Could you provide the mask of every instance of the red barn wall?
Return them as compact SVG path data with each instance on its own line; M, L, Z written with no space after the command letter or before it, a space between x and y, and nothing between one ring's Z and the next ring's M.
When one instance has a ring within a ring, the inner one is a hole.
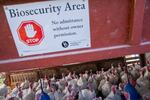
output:
M91 48L85 49L70 50L63 52L50 53L32 56L23 57L19 57L14 41L7 22L3 7L3 5L13 4L17 4L36 1L41 1L39 0L26 0L22 1L18 0L4 0L6 1L1 1L0 8L0 28L1 26L0 33L0 71L6 71L21 70L35 68L39 68L59 66L71 64L80 63L105 59L123 56L129 54L138 53L142 53L150 51L150 27L149 29L150 23L150 0L146 0L144 3L145 0L89 0L90 23L91 37Z

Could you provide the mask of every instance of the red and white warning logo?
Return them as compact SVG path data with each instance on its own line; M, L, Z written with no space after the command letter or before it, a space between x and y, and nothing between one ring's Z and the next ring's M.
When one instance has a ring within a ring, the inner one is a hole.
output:
M19 37L20 40L24 43L29 46L34 46L40 44L40 43L44 37L43 29L41 25L36 22L31 20L32 21L23 21L19 26L17 30Z

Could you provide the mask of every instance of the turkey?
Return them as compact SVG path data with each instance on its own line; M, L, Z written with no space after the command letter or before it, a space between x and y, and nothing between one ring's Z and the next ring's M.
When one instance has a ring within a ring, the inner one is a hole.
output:
M65 75L66 74L62 73L62 78L57 81L56 83L51 83L53 84L57 84L59 89L62 91L65 89L65 84L66 86L67 81L65 77Z
M128 80L127 72L126 74L124 70L123 72L123 75L121 77L121 81L124 83L126 83Z
M81 89L79 89L78 98L78 100L85 100L85 98L82 93Z
M38 82L34 82L33 85L32 89L33 87L33 91L36 91L37 86L38 88L39 83Z
M83 75L83 76L87 81L89 77L89 75L87 69Z
M96 76L94 75L91 76L91 74L88 80L88 82L95 91L96 91L97 87L97 85Z
M54 93L55 100L63 100L61 99L65 96L64 95L60 89L56 89L56 91Z
M98 89L100 92L102 90L102 86L105 84L106 80L104 79L102 79L99 84Z
M42 92L40 84L39 85L36 90L37 90L35 93L35 100L38 100L38 97L39 99ZM45 89L44 87L43 92L47 93L46 87Z
M111 68L107 71L112 72L113 73L115 69L114 65L112 64L111 63ZM110 70L111 71L109 71L109 70Z
M3 100L22 100L17 97L11 97ZM0 100L2 100L1 98Z
M120 63L119 63L117 68L117 72L120 74L122 71L122 67Z
M77 84L77 79L75 79L77 78L73 79L69 82L68 83L70 86L71 84L71 90L74 91L75 95L79 92L79 86Z
M68 93L70 94L66 97L67 98L63 100L74 100L75 99L75 95L73 91L72 90L71 93Z
M96 71L96 77L95 77L98 82L102 79L100 79L101 73L100 75L101 72L100 71Z
M76 95L76 91L74 91L74 88L73 90L71 85L68 85L66 88L65 92L66 92L63 98L63 100L74 100Z
M23 93L21 87L19 87L18 90L19 90L16 97L20 99L18 100L23 100Z
M134 63L135 69L140 70L141 68L140 64L138 63Z
M140 71L140 76L136 81L136 82L139 87L150 88L150 81L144 77L143 71Z
M77 79L77 84L80 88L81 86L81 89L83 89L87 88L87 81L83 76L83 74L80 74L80 76L78 80Z
M144 78L148 79L150 82L150 76L149 67L146 67L145 69Z
M144 100L150 100L150 89L143 87L141 87L137 85L136 88L136 89L142 98Z
M72 87L73 86L69 84L68 83L63 91L63 93L68 95L71 91Z
M122 98L123 93L127 100L128 99L134 100L133 97L134 96L139 99L139 94L143 100L149 100L150 96L150 90L149 71L149 67L146 67L142 68L139 66L136 67L136 65L132 67L127 68L125 67L123 68L119 63L117 68L113 66L106 71L102 68L101 71L96 70L96 73L92 72L92 70L88 71L86 70L84 74L79 74L79 78L75 72L74 70L73 75L70 71L66 77L64 73L62 73L62 78L56 79L56 74L53 74L53 76L50 80L45 74L45 77L38 80L38 82L31 83L27 80L20 84L22 85L16 84L15 88L9 93L4 94L5 96L0 97L0 100L13 100L11 99L20 100L40 100L38 99L45 100L102 100L102 98L105 100L121 100ZM133 87L132 81L135 80L137 84L136 83ZM6 86L8 85L4 86L2 87L8 87ZM130 91L134 91L133 93Z
M72 73L70 71L69 74L64 78L68 81L72 80Z
M33 90L32 91L33 87L33 84L31 82L28 90L26 94L23 94L23 100L34 100L35 98L35 94Z
M94 99L96 97L95 91L92 91L88 89L84 89L80 91L82 92L82 95L83 97L82 98L85 98L81 100L91 100ZM81 97L80 97L81 98Z
M51 77L51 82L54 83L56 82L56 75L54 73L52 79Z
M122 100L121 95L121 91L116 88L116 86L112 86L111 88L111 92L109 94L104 100Z
M75 78L77 78L76 71L73 71L72 77Z
M142 98L143 100L147 100L149 99L144 99L144 98L150 98L150 81L144 77L144 72L142 71L140 71L140 77L137 79L136 83L137 83L136 87L135 87L138 92Z
M18 84L17 82L15 87L10 94L12 98L13 97L16 97L19 91L19 82Z
M50 100L55 100L55 98L54 94L56 90L53 84L52 85L50 80L48 80L48 87L47 88L48 94L50 98Z
M2 85L0 87L0 95L2 99L4 97L5 99L8 93L7 80L4 80Z
M115 72L114 73L110 74L112 73L108 74L108 75L110 83L113 84L117 85L118 81L119 81L119 77L117 76Z
M39 85L38 85L36 90L37 90L35 94L35 100L50 100L50 98L48 94L47 85L48 87L48 80L46 75L44 79L42 78L38 79L40 80L38 81ZM40 78L40 74L38 71L38 75ZM34 94L34 93L32 90L31 92ZM33 97L34 99L34 96Z
M130 72L130 74L131 74L133 79L136 80L139 78L140 74L138 69L136 69L134 63L132 69Z
M29 87L30 82L26 79L25 80L25 81L21 83L20 87L23 89L28 89Z
M106 80L103 86L102 87L102 93L104 97L108 96L111 91L111 82L110 84L109 79L110 78L106 77Z

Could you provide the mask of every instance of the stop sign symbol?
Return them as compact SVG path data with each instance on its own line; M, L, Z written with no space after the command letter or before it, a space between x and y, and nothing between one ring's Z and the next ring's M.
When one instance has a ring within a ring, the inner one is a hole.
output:
M43 29L41 25L36 22L32 20L30 21L25 21L21 22L21 23L18 28L17 30L19 37L20 41L21 41L27 45L30 46L39 45L42 40L44 37Z

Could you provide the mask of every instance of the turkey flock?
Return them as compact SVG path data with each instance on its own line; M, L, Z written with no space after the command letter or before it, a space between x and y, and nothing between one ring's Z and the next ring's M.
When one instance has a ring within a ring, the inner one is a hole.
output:
M30 82L26 80L20 84L16 84L15 88L12 89L8 88L8 87L5 81L4 82L2 86L0 86L0 100L150 100L150 68L149 66L141 67L141 66L137 64L133 64L133 65L129 67L121 66L119 63L117 67L112 66L107 70L102 69L94 73L92 70L88 71L87 70L83 73L80 73L78 76L75 71L71 72L67 75L66 76L63 72L60 79L56 79L55 75L54 74L51 78L45 75L45 77L44 78L40 78L37 82ZM43 94L47 96L46 98L42 97Z

